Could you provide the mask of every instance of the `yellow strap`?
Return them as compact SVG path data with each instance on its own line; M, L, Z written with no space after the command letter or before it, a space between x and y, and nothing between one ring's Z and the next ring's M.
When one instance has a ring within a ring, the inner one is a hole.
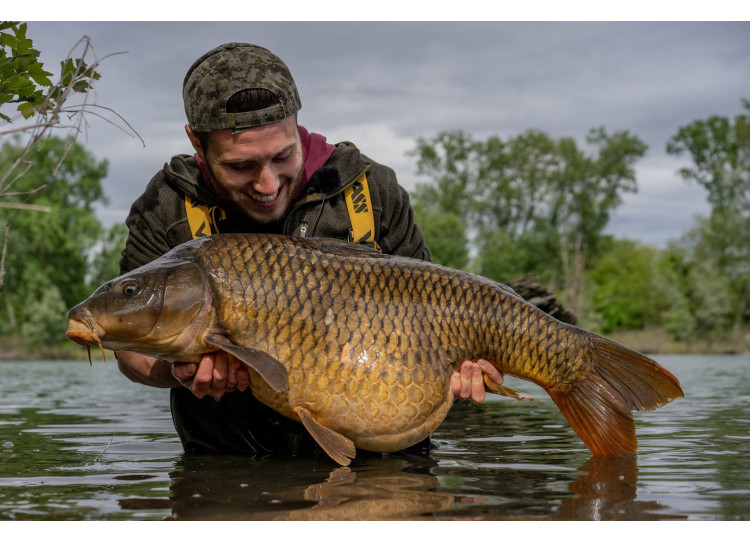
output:
M379 249L374 237L374 218L369 189L365 173L358 180L345 189L345 198L352 226L349 240L358 243L370 244ZM226 218L225 212L218 206L210 207L185 194L185 206L188 221L193 238L219 233L218 223Z
M194 239L200 237L215 234L219 232L217 224L226 218L225 212L218 206L209 206L198 201L186 194L185 197L185 205L187 217L191 232Z
M366 176L364 173L360 178L351 185L345 189L345 198L352 226L349 240L358 243L371 244L378 248L374 236L375 231L373 210Z

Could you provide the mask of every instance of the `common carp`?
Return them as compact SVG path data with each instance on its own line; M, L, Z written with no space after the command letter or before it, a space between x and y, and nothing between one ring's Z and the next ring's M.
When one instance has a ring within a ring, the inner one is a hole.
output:
M509 287L476 275L409 258L386 255L363 245L330 239L244 234L222 234L191 240L146 265L102 285L88 299L70 310L67 337L80 344L115 350L130 350L171 361L198 362L201 354L222 350L242 360L249 370L252 392L259 400L289 418L300 421L332 459L345 466L356 454L356 448L378 452L396 452L423 440L443 421L453 402L449 378L465 359L489 359L502 373L528 380L545 389L578 435L595 456L635 455L638 446L631 410L651 410L684 395L676 378L655 361L595 334L556 320L522 299ZM524 395L485 379L488 391L520 398Z

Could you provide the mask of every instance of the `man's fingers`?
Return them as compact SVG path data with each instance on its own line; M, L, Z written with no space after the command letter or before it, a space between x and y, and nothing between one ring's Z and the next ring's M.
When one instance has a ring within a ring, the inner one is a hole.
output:
M461 388L460 395L460 399L466 399L472 396L473 381L474 375L474 363L470 361L465 361L462 365L460 371Z
M177 362L173 364L172 373L179 382L190 389L196 397L201 398L209 395L218 400L227 392L237 390L244 391L250 387L249 375L244 365L239 359L224 352L218 352L202 355L199 364Z
M501 386L504 380L503 375L493 364L488 361L484 359L479 359L477 362L483 373L487 374L489 379L493 382Z
M476 403L480 403L484 401L486 394L486 389L484 381L484 373L495 384L502 385L504 379L501 371L500 371L486 359L480 359L475 362L470 360L464 361L459 370L451 375L450 385L455 399L470 399Z
M212 389L219 391L223 391L226 386L226 384L228 377L228 362L226 353L219 351L214 356L214 365L212 375Z
M237 388L238 384L237 375L240 368L241 363L237 358L233 356L227 355L228 359L228 371L226 383L226 387L227 391L233 391Z
M250 377L246 367L244 363L234 356L230 356L230 359L236 361L236 381L237 379L236 389L240 391L246 391L250 386Z
M186 385L186 381L188 381L192 379L196 373L197 365L193 363L188 363L174 362L172 366L172 374L181 384Z
M485 389L482 370L478 364L474 364L472 368L471 388L470 397L476 404L483 402L485 397Z
M207 355L202 357L194 377L192 383L189 387L196 397L201 398L211 393L211 385L213 377L214 367L214 360L213 356Z
M461 386L461 380L460 373L454 371L451 376L450 380L450 384L454 399L460 398Z

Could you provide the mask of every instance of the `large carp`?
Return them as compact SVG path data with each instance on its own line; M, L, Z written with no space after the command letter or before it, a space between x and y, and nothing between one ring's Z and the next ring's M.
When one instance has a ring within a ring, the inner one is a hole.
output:
M545 389L594 456L634 455L638 446L631 411L653 409L683 395L677 379L655 361L604 338L552 318L515 294L510 288L488 279L418 260L381 254L361 245L328 239L302 239L271 235L223 234L189 241L148 264L106 283L70 312L67 336L77 343L115 350L130 350L171 361L198 362L201 354L222 350L242 360L249 370L253 395L287 417L300 421L332 459L345 466L358 448L379 452L398 451L423 440L442 422L453 403L449 378L465 359L487 358L503 373L529 380ZM489 391L519 397L516 392L485 380Z

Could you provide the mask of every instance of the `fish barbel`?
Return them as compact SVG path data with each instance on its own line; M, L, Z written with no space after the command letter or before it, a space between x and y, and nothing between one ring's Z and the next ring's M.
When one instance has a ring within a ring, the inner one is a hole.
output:
M465 359L488 359L503 373L533 382L546 390L577 434L595 456L635 455L638 446L631 410L650 410L683 395L677 379L653 360L595 334L558 321L522 299L508 287L485 278L419 260L382 254L361 245L329 239L302 239L274 235L222 234L189 241L152 262L105 284L70 312L67 336L77 343L116 350L130 350L171 361L198 362L202 354L222 350L240 359L248 366L253 395L276 411L302 423L331 458L345 466L359 449L393 453L423 440L443 421L453 402L449 379ZM485 379L488 391L519 398L524 395Z

